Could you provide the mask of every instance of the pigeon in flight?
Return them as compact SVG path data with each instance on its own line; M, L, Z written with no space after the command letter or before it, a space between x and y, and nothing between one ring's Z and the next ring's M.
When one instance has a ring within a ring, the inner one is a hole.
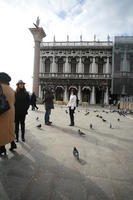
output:
M105 121L107 120L103 119L102 118L103 122L107 122Z
M74 147L73 150L73 154L76 159L79 160L79 153L76 147Z
M78 131L79 135L84 136L82 135L87 135L84 133L79 129Z

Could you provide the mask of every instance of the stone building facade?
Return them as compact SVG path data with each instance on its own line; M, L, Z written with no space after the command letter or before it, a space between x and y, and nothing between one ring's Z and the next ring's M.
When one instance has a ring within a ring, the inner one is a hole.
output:
M103 104L108 105L111 86L112 66L112 52L113 42L109 41L83 41L77 42L79 41L74 42L70 41L62 42L45 42L41 43L40 48L40 58L39 81L39 97L43 98L45 92L45 88L47 85L53 88L55 93L55 100L63 103L67 103L69 98L70 92L72 88L76 88L75 89L80 104Z

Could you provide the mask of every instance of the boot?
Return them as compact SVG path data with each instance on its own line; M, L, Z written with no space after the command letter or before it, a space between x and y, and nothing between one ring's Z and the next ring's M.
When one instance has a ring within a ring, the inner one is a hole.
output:
M23 142L25 142L25 133L23 132L21 137Z
M12 151L17 148L17 146L13 140L10 144L11 144L11 146L9 150Z
M6 155L6 151L5 146L1 146L0 149L0 156L3 152L5 156Z
M19 142L19 135L20 134L16 133L16 142Z

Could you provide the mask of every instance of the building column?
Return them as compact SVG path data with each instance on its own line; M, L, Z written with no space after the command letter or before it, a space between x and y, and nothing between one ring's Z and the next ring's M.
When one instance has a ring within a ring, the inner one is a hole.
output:
M109 96L108 91L108 87L107 85L106 90L104 93L104 104L107 105L109 104Z
M57 65L55 61L55 57L53 56L51 67L51 73L57 73Z
M37 27L39 28L29 28L29 29L33 36L35 42L34 55L34 63L33 78L33 87L32 91L35 92L35 93L38 97L39 93L39 75L40 59L40 44L42 40L46 35L42 27Z
M64 72L66 73L70 73L70 63L68 61L68 57L66 57L65 65L64 68L65 66Z
M95 57L93 57L93 61L91 65L91 73L98 73L98 67L96 62L95 61Z
M81 90L81 86L78 86L78 95L79 105L83 104L82 103L82 99Z
M106 68L105 73L108 73L106 74L110 73L110 68L109 57L107 57Z
M90 104L96 104L96 97L95 90L95 86L92 86L92 89L90 97Z
M79 59L78 68L77 72L79 73L83 73L83 68L81 60L81 56Z
M40 68L39 72L42 73L44 73L43 68L43 62L44 64L42 57L40 57Z
M68 97L67 86L65 86L64 97L63 96L63 100L66 104L68 101Z

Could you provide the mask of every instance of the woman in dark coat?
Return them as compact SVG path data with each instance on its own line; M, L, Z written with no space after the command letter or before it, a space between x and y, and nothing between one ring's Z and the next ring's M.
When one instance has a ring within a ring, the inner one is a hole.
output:
M16 142L20 141L19 140L19 122L21 125L21 134L22 132L21 137L23 142L25 142L25 118L27 113L28 115L27 111L29 107L30 103L30 98L28 93L25 88L25 84L21 79L17 84L17 88L15 94L15 128L16 138Z

